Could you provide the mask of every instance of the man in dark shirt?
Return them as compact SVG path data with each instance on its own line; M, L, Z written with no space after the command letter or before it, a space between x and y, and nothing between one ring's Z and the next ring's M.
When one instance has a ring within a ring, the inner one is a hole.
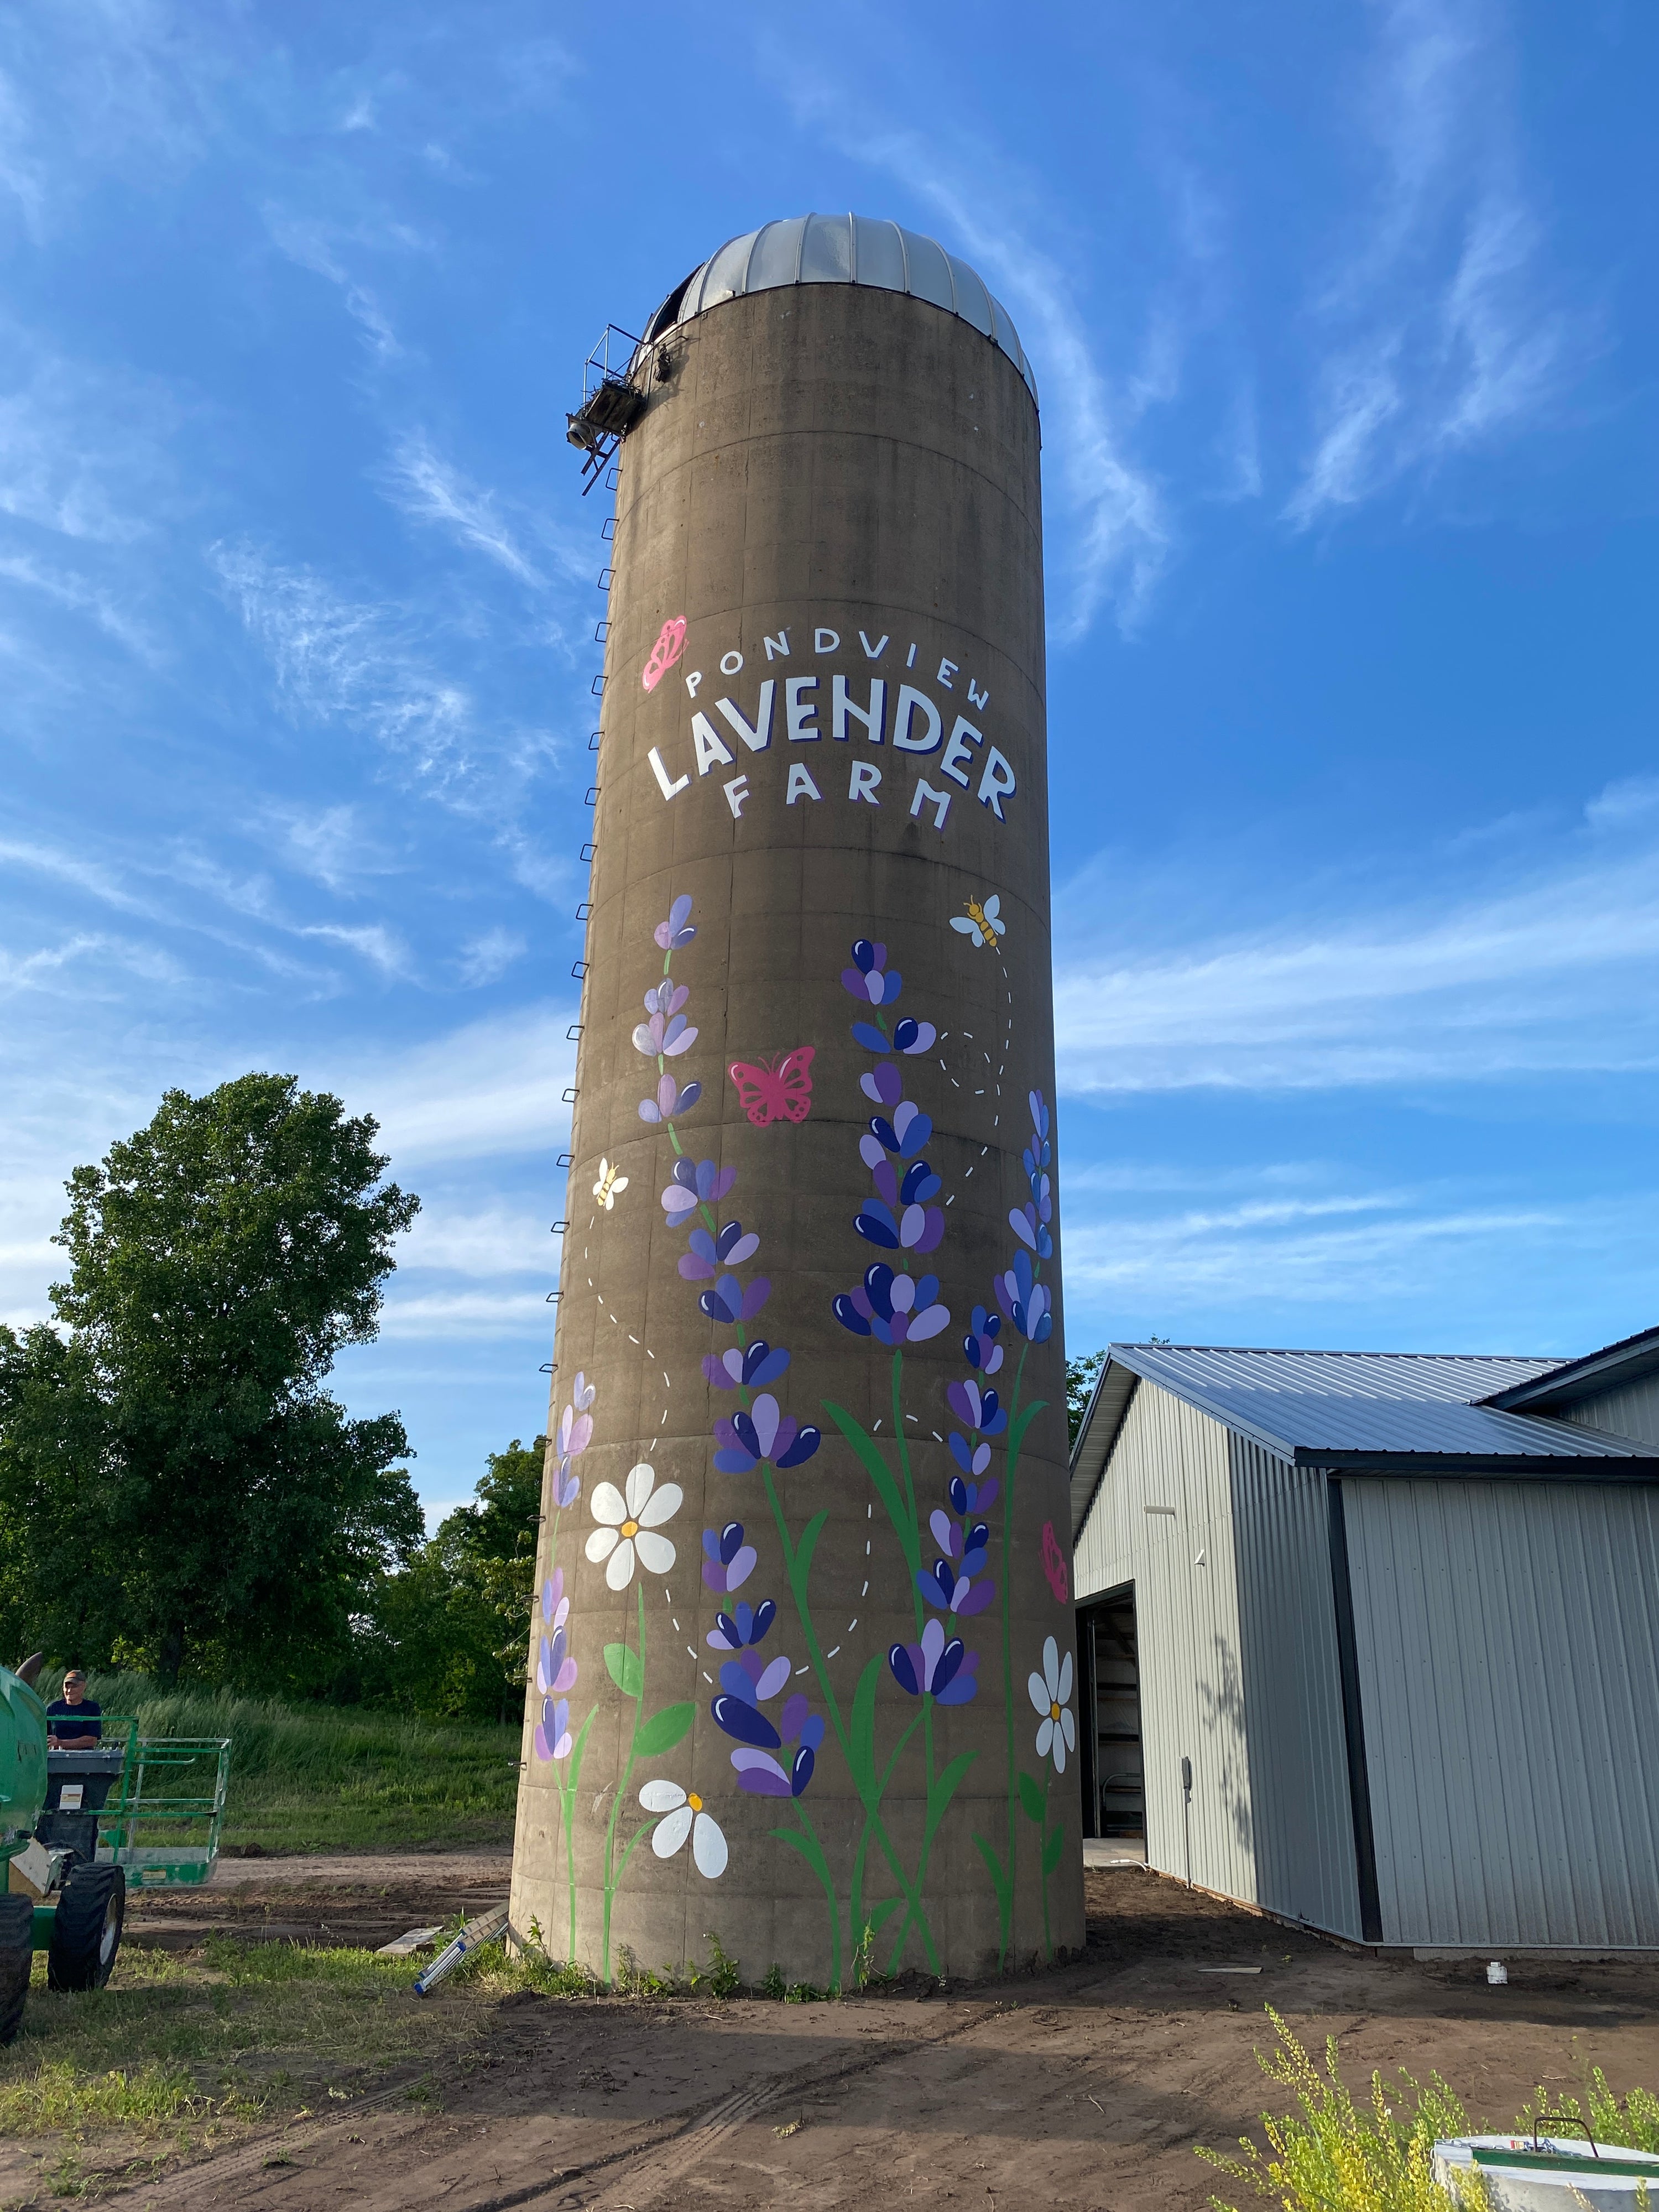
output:
M79 1750L97 1748L101 1740L100 1705L85 1697L86 1677L80 1669L70 1670L63 1684L64 1695L47 1705L49 1749Z

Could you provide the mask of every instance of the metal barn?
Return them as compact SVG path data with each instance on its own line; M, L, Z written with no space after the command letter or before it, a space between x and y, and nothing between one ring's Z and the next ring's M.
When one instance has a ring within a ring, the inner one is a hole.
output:
M1151 1866L1279 1915L1364 1942L1426 1948L1620 1949L1659 1948L1659 1329L1576 1361L1111 1346L1072 1460L1085 1835L1142 1836Z

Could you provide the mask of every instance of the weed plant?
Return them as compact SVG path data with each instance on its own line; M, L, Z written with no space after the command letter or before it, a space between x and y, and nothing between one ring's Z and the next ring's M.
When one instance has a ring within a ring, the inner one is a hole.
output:
M1339 2073L1337 2039L1328 2038L1323 2071L1272 2007L1267 2008L1278 2047L1256 2055L1267 2078L1291 2094L1297 2110L1285 2116L1263 2112L1261 2124L1268 2149L1243 2137L1240 2158L1199 2147L1197 2153L1255 2196L1270 2199L1293 2212L1447 2212L1450 2200L1431 2175L1431 2151L1435 2141L1469 2134L1471 2125L1458 2098L1437 2075L1425 2087L1401 2071L1400 2090L1386 2091L1380 2071L1372 2074L1368 2109L1357 2106ZM1477 2179L1461 2199L1469 2209L1486 2205L1486 2192ZM1218 2212L1238 2212L1238 2208L1212 2197Z
M1622 2100L1612 2093L1604 2071L1598 2067L1590 2072L1584 2104L1573 2095L1539 2089L1516 2124L1516 2132L1530 2131L1536 2122L1546 2133L1560 2140L1583 2132L1598 2143L1659 2154L1659 2097L1638 2086Z
M1268 2079L1292 2094L1297 2110L1286 2115L1261 2114L1267 2150L1244 2137L1240 2158L1199 2147L1198 2154L1260 2197L1269 2198L1290 2212L1448 2212L1449 2204L1484 2209L1490 2198L1479 2176L1455 2177L1452 2197L1432 2179L1431 2153L1434 2142L1477 2133L1530 2134L1537 2119L1557 2139L1588 2132L1601 2144L1659 2153L1659 2096L1637 2087L1621 2100L1613 2094L1602 2069L1591 2070L1585 2099L1539 2089L1509 2129L1474 2128L1460 2100L1437 2075L1424 2086L1401 2069L1397 2090L1386 2089L1380 2071L1372 2073L1368 2108L1358 2106L1340 2077L1338 2040L1328 2038L1323 2072L1277 2013L1267 2007L1278 2047L1257 2057ZM1217 2212L1238 2212L1238 2208L1212 2197Z

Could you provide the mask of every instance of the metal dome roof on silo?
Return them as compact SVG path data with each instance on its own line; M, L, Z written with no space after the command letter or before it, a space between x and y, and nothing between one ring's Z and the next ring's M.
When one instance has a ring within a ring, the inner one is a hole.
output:
M854 283L908 294L957 315L992 339L1018 367L1034 399L1038 398L1034 375L1009 314L969 266L933 240L893 222L854 216L814 214L773 222L726 242L664 302L647 329L648 340L726 300L758 291L806 283Z

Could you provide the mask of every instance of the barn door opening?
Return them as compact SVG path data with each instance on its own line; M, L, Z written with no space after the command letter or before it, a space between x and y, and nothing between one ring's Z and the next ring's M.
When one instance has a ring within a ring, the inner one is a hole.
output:
M1081 1778L1084 1794L1084 1833L1099 1838L1144 1837L1145 1808L1137 1642L1133 1586L1127 1584L1079 1611L1079 1650L1085 1694L1080 1703L1085 1721Z

